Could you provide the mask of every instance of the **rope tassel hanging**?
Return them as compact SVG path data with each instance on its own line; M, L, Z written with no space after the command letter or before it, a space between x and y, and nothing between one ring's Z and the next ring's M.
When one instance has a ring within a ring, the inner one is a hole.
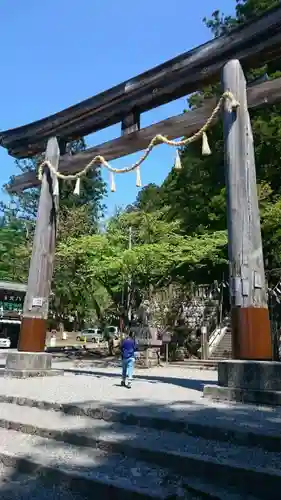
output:
M207 136L206 132L203 132L202 137L202 154L203 156L207 156L211 155L211 150L209 145Z
M43 175L43 165L40 165L38 169L38 180L41 181L42 181Z
M53 179L53 195L55 196L59 196L59 181L57 177Z
M176 153L174 168L176 170L180 170L182 169L182 165L179 152L177 148Z
M140 172L140 167L137 167L136 170L136 187L140 187L138 188L142 187L141 177Z
M111 181L110 184L110 188L111 192L116 192L116 188L114 174L113 172L110 172Z
M80 187L81 181L80 177L78 177L75 184L75 188L73 192L74 195L79 196L80 194Z

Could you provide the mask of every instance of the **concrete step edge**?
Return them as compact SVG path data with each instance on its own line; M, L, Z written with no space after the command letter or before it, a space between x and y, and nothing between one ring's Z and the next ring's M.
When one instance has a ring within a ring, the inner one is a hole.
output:
M15 431L65 443L77 447L76 449L88 447L99 449L107 453L111 453L123 455L170 470L179 476L186 477L188 487L188 477L185 475L188 470L188 476L200 478L210 483L214 486L222 487L231 486L240 489L248 493L263 494L262 498L266 498L269 493L268 484L272 485L273 490L281 488L281 472L276 469L270 469L265 467L253 468L249 465L238 463L230 459L216 458L207 455L203 456L192 453L179 453L162 450L154 450L148 447L139 447L126 442L108 442L104 439L88 436L80 432L58 431L32 425L28 425L17 422L0 419L0 426L6 429ZM268 498L274 498L272 492ZM267 484L266 489L262 486ZM251 489L249 492L249 485L251 485Z
M179 367L183 369L187 369L192 370L192 369L202 371L202 370L211 371L216 371L218 367L217 366L216 360L215 359L215 363L207 365L199 364L193 364L189 365L187 361L187 363L181 362L176 363L178 362L169 363L169 366L174 367Z
M247 498L252 499L254 495L261 499L279 500L279 493L281 485L281 474L277 470L273 475L265 469L242 469L234 465L224 464L219 461L215 463L200 457L192 457L186 465L188 473L182 479L182 486L186 492L185 499L194 499L194 494L197 500L207 498L219 500L231 499L235 500ZM98 493L100 499L102 495L118 500L147 500L157 498L173 499L178 497L173 494L161 497L157 496L151 492L149 494L132 489L124 488L109 481L93 478L88 478L86 474L58 466L42 465L39 460L31 457L18 457L8 453L0 451L0 462L7 466L16 468L18 472L35 473L46 476L53 482L64 480L66 486L80 492L87 492ZM171 476L166 476L166 481L172 484L175 477L175 473L171 471Z
M281 435L272 433L259 433L246 430L236 429L225 427L221 427L214 425L209 425L204 422L200 423L189 420L174 420L166 418L152 417L144 415L139 415L129 412L120 411L97 406L85 407L68 404L63 404L44 401L21 397L0 395L0 403L6 403L33 408L58 412L69 415L87 417L98 420L102 420L110 422L116 422L126 425L131 425L178 433L183 433L190 436L194 436L212 440L254 447L256 446L262 448L267 451L277 452L281 452Z
M210 399L216 401L228 401L238 403L242 403L265 406L265 405L272 406L281 406L281 391L269 390L261 391L263 390L245 389L233 387L227 387L216 385L212 385L206 384L204 387L203 394L205 398Z
M16 470L25 474L40 476L40 481L47 484L64 486L70 490L78 492L90 498L96 497L98 498L102 497L109 498L113 500L142 500L159 499L159 496L147 495L134 491L130 491L97 481L95 481L82 473L75 471L70 471L40 464L40 462L30 458L23 458L14 456L11 454L0 452L0 462L5 466ZM240 497L235 489L227 488L227 490L223 488L218 488L212 484L204 482L200 479L191 477L189 480L189 485L185 484L186 494L183 498L186 500L202 500L206 499L213 500L243 500L244 496ZM162 500L175 500L178 496L167 494ZM248 500L257 500L257 498L250 496Z
M107 483L89 478L86 474L73 470L68 470L43 464L33 458L19 457L9 453L0 451L0 463L7 467L13 468L20 472L27 474L40 475L40 479L55 484L59 484L63 485L71 490L94 497L101 498L103 497L115 500L148 500L158 498L156 495L150 495L133 490L129 491L113 484Z
M213 361L209 359L188 359L188 358L183 361L180 361L180 363L188 364L188 363L196 365L200 365L207 364L205 365L213 364ZM172 361L171 364L174 363L176 363L176 361Z

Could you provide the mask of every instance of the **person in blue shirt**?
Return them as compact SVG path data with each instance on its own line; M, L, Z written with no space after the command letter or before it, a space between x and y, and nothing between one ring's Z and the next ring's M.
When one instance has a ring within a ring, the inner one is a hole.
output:
M132 332L129 332L128 336L122 341L121 345L122 367L122 380L121 385L126 387L126 379L127 381L127 387L131 389L131 385L133 374L135 359L135 354L137 347Z

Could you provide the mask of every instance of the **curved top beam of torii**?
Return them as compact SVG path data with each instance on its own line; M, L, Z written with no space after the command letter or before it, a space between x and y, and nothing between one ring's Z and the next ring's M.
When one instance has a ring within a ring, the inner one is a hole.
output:
M281 5L268 11L264 15L236 28L231 33L210 41L148 71L84 101L48 117L24 126L0 132L0 144L8 150L10 154L18 158L30 157L45 150L46 144L49 137L56 136L61 143L65 143L124 120L130 113L134 113L137 122L141 113L200 89L202 86L217 80L224 64L231 58L238 58L244 68L258 66L267 61L275 59L281 56Z

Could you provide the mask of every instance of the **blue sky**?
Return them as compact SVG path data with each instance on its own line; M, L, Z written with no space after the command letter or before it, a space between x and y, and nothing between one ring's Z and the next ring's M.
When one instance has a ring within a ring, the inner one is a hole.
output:
M234 12L235 0L208 0L163 2L163 0L143 0L139 2L128 0L30 0L1 0L0 7L1 79L0 84L0 129L13 128L44 117L76 103L161 63L208 40L210 36L201 19L208 16L217 8L228 14ZM174 150L166 146L159 146L142 166L142 181L144 185L150 182L162 183L173 163ZM109 193L107 200L108 214L112 213L115 207L133 202L137 194L134 173L116 177L117 193ZM184 98L141 115L141 126L146 126L181 112L186 105ZM10 175L18 173L13 161L1 147L0 152L0 186L9 180ZM120 124L89 136L86 143L90 146L120 136ZM132 163L140 154L136 154L111 163L120 168ZM0 192L0 198L6 196Z

